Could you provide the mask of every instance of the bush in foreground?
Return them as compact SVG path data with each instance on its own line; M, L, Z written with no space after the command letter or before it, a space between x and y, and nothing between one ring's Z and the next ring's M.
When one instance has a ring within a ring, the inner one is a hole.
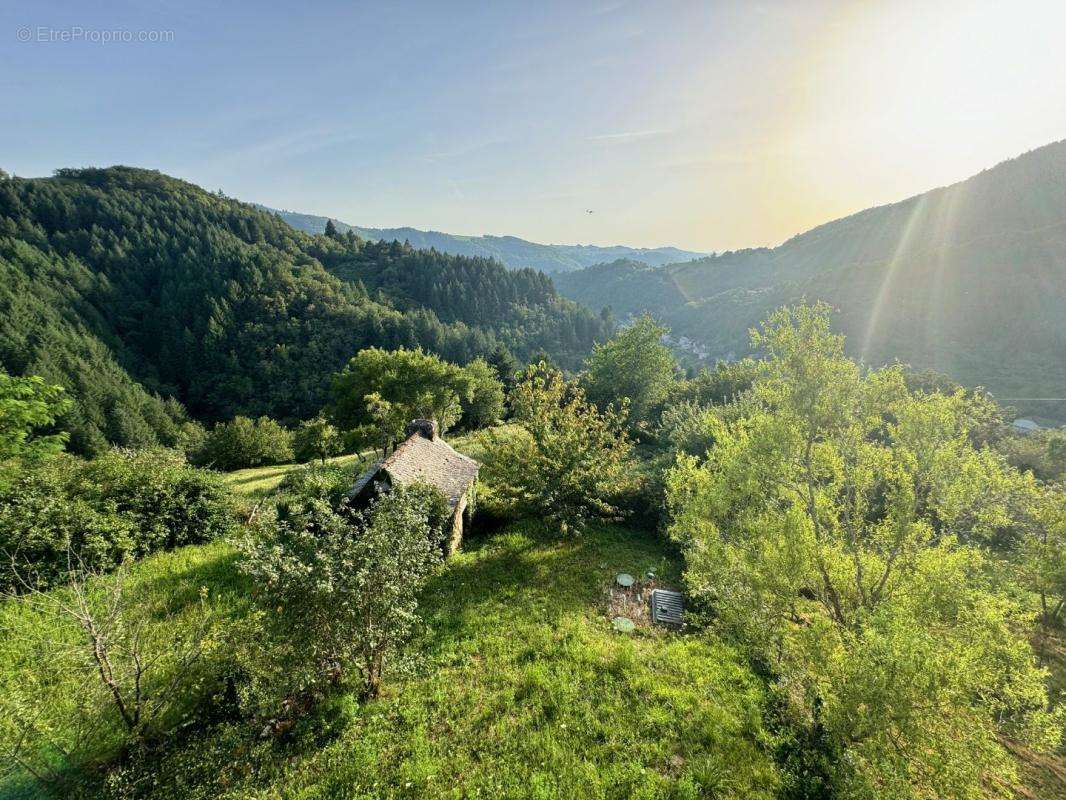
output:
M72 456L58 456L23 470L18 480L0 488L0 555L5 563L0 575L0 590L18 590L11 567L17 567L26 581L39 587L54 582L69 571L71 557L91 570L108 570L128 558L140 558L154 551L209 541L227 533L234 523L230 497L219 475L188 465L180 454L167 450L114 450L97 459L85 461Z
M202 700L216 688L218 679L211 662L222 642L218 616L205 588L191 587L183 599L165 575L145 573L136 578L127 562L109 576L80 567L69 573L60 587L42 591L27 585L25 594L9 599L0 609L0 629L7 634L0 680L0 781L19 780L29 775L34 783L33 795L72 796L77 785L98 775L96 768L122 757L133 758L189 720ZM161 591L151 584L154 577L166 590Z
M1056 744L1062 725L1049 711L1044 677L1023 634L1032 618L994 579L1005 554L1012 557L1028 522L1018 517L1033 498L1033 482L969 440L971 421L982 417L981 401L962 394L911 394L898 367L866 373L843 354L843 338L829 332L828 311L821 306L778 311L753 339L769 356L741 417L721 423L705 461L683 456L667 478L672 537L684 548L690 593L774 672L786 721L823 742L834 792L846 798L977 798L991 780L1011 781L1013 764L1001 741L1009 738L1039 747Z
M379 498L364 512L355 512L343 504L336 506L313 493L283 496L273 517L260 523L257 531L242 543L242 571L255 581L260 612L255 624L261 627L264 635L251 638L247 661L251 678L248 695L251 706L265 713L286 714L312 702L328 688L355 674L364 698L377 695L387 662L394 671L403 665L402 649L417 623L418 593L441 556L439 532L435 532L430 519L439 502L432 488L417 486L398 488Z

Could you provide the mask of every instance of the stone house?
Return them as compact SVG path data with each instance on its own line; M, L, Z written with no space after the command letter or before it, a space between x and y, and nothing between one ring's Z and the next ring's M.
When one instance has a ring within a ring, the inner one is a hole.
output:
M465 525L472 513L479 467L478 462L456 451L439 436L437 423L432 420L419 419L411 422L405 431L406 437L387 457L380 459L361 475L349 492L349 497L354 503L368 502L376 492L387 491L390 487L424 483L437 488L446 498L450 511L450 532L445 543L445 552L450 555L461 543Z

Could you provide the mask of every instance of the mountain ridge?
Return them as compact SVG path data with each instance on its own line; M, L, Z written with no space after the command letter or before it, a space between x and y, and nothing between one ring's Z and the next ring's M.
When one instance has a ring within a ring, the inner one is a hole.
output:
M803 299L827 301L839 310L834 321L847 336L850 351L873 365L899 359L917 367L938 369L969 385L983 385L1006 396L1066 396L1066 266L1066 140L1029 151L956 183L824 223L773 247L732 251L662 267L592 268L557 276L556 285L563 294L595 308L607 302L621 318L646 311L663 319L675 332L706 344L711 358L737 357L747 351L746 332L775 307Z
M396 228L371 228L356 226L328 217L272 208L256 204L264 210L278 215L292 226L307 233L322 233L330 218L341 232L353 231L362 238L374 241L407 241L416 249L436 249L447 254L496 259L511 269L529 267L551 274L570 271L621 258L629 258L656 266L690 260L707 254L673 247L637 248L620 245L612 246L549 244L536 243L511 235L498 236L486 235L470 236L423 230L405 226Z

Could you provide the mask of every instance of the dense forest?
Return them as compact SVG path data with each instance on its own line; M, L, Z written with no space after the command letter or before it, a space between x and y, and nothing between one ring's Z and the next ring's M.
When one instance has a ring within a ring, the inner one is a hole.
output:
M116 167L61 170L47 179L0 178L0 364L13 375L37 375L67 388L75 401L60 423L71 435L71 447L80 453L98 453L112 445L180 444L190 417L211 422L241 414L293 421L313 416L323 404L330 374L366 345L420 347L462 364L503 347L521 359L543 352L563 364L576 365L594 342L609 333L609 322L557 296L550 280L528 271L510 272L492 261L416 251L400 243L367 243L349 232L310 236L262 210L153 171Z
M778 247L743 250L655 269L634 263L601 266L556 277L561 293L593 307L609 304L621 319L647 310L668 322L676 336L688 336L704 344L711 358L739 357L748 352L747 331L774 308L802 299L825 300L840 310L835 322L848 336L849 352L872 366L897 360L946 373L968 385L984 385L998 395L1013 398L1066 398L1066 231L1066 142L1057 142L1003 163L965 181L828 223L793 238ZM1066 420L1066 407L1057 415Z

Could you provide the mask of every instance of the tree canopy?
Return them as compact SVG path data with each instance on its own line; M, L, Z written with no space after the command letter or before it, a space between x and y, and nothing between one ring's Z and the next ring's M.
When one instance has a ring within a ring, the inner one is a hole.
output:
M667 478L672 535L685 550L688 588L697 601L773 667L787 712L799 725L820 730L833 783L847 797L974 797L989 775L1011 776L1011 762L999 742L1001 736L1048 746L1062 733L1048 713L1043 676L1023 635L1026 610L989 578L998 559L1025 535L1025 512L1035 486L991 451L975 449L967 434L982 414L980 397L908 392L900 367L866 372L843 354L843 337L831 333L826 306L777 311L752 338L766 356L765 371L753 382L753 399L736 419L721 418L705 460L683 455Z
M243 416L238 416L231 420L216 424L206 436L202 445L195 457L199 464L222 470L232 470L287 462L293 460L293 434L274 420L264 416L254 420Z
M662 340L668 329L658 324L649 316L645 315L604 343L596 345L586 363L587 373L585 381L589 398L602 408L611 403L617 403L624 398L628 399L631 417L635 423L651 423L678 376L678 366L673 356Z
M74 404L58 421L77 453L100 454L110 445L183 447L190 416L204 422L266 415L288 424L315 416L326 401L331 375L364 346L422 348L462 365L493 352L503 340L521 358L542 350L573 367L609 329L595 314L557 296L549 278L529 270L509 271L496 262L415 250L397 242L364 242L352 234L310 236L295 230L273 214L151 171L116 166L107 169L60 170L54 178L0 180L0 364L14 376L38 375L66 389Z
M492 483L497 494L522 512L533 513L554 521L564 530L581 526L590 518L610 518L619 516L620 510L612 500L633 486L635 479L632 445L625 431L626 409L610 407L601 412L587 400L581 386L565 380L560 371L542 362L521 372L511 398L513 416L520 429L492 438L485 478Z
M374 347L362 350L351 359L345 369L334 375L331 386L330 414L341 428L352 429L367 425L376 426L384 442L393 441L401 436L407 423L418 418L435 419L442 433L464 418L473 426L493 423L502 414L503 394L502 385L486 362L478 359L466 367L455 365L419 348L388 350Z
M67 438L65 433L42 433L41 429L53 425L71 404L62 387L46 384L40 377L34 376L22 378L10 376L0 367L0 467L9 460L19 458L35 458L60 451Z

